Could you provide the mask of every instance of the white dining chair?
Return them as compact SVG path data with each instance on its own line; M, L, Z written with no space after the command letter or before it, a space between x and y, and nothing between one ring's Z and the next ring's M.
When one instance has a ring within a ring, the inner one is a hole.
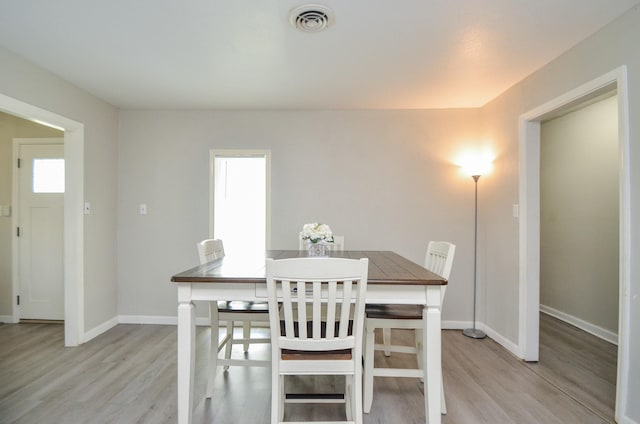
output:
M269 322L268 302L257 302L228 300L224 301L210 302L210 318L211 322L210 333L211 344L210 349L209 372L206 391L206 398L212 398L213 386L218 366L223 366L225 371L232 365L239 366L270 366L270 360L236 359L231 359L233 345L243 344L244 354L248 352L250 344L258 344L270 343L270 337L251 337L252 322ZM221 239L206 239L197 244L200 262L202 264L224 257L224 247ZM243 329L243 338L235 337L236 322L241 322ZM223 338L219 340L219 329L221 320L225 322L226 332ZM224 349L224 358L218 358L219 352Z
M344 236L340 235L334 235L333 238L334 238L334 242L330 244L330 249L336 251L343 251L344 249ZM306 250L307 246L306 247L306 242L302 237L302 232L300 232L299 235L298 239L299 243L299 250Z
M423 378L423 348L422 344L423 314L423 305L389 305L367 304L365 311L364 394L364 412L369 413L371 409L373 400L373 387L374 377L402 377ZM424 267L448 280L452 267L455 250L455 245L448 242L431 241L428 245L425 260ZM374 355L376 350L381 351L387 356L392 352L415 354L418 364L417 368L375 368ZM415 341L413 346L397 345L391 345L391 329L415 329ZM441 407L442 413L446 413L446 405L442 378L439 383L441 387ZM375 344L375 329L383 329L383 344ZM443 286L441 293L441 304L444 299L447 286Z
M266 276L272 340L272 385L271 424L284 423L285 403L345 403L346 421L339 422L362 424L362 354L364 315L368 270L368 259L353 259L322 257L273 260L266 259ZM340 399L286 394L284 376L335 375L345 376L345 386L343 395ZM281 305L281 312L277 307L279 301Z

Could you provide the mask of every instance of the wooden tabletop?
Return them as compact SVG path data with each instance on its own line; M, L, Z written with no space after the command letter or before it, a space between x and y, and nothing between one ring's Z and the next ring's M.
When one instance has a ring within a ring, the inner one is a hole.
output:
M264 255L257 257L238 257L228 256L190 269L175 275L171 278L171 282L182 283L219 283L223 282L246 283L265 283L265 258L282 259L308 256L306 251L290 250L268 250ZM391 251L332 251L329 256L356 259L369 258L369 284L437 285L446 285L448 281L421 266Z

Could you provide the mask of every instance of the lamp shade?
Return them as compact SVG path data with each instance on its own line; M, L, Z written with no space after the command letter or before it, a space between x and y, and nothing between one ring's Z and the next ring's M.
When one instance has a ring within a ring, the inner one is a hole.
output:
M478 176L485 175L492 170L492 163L491 159L484 157L467 157L460 165L464 173L470 176Z

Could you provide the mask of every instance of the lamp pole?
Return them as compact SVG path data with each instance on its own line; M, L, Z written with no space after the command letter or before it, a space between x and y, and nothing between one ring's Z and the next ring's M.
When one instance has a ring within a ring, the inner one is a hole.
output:
M475 195L474 218L474 257L473 280L474 283L473 288L473 328L468 328L462 331L464 336L476 339L481 339L486 337L486 333L482 330L476 329L476 301L477 279L477 208L478 190L477 188L479 179L481 175L472 175L475 185Z

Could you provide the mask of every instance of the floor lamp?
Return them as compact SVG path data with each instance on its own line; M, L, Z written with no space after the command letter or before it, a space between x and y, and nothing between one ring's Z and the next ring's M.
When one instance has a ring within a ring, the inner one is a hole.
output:
M481 175L474 172L475 175L472 175L475 185L475 197L474 220L474 250L473 287L473 328L468 328L463 330L463 335L476 339L481 339L486 337L486 333L482 330L476 329L476 301L477 279L477 208L478 210L477 203L478 193L477 189L478 181Z

